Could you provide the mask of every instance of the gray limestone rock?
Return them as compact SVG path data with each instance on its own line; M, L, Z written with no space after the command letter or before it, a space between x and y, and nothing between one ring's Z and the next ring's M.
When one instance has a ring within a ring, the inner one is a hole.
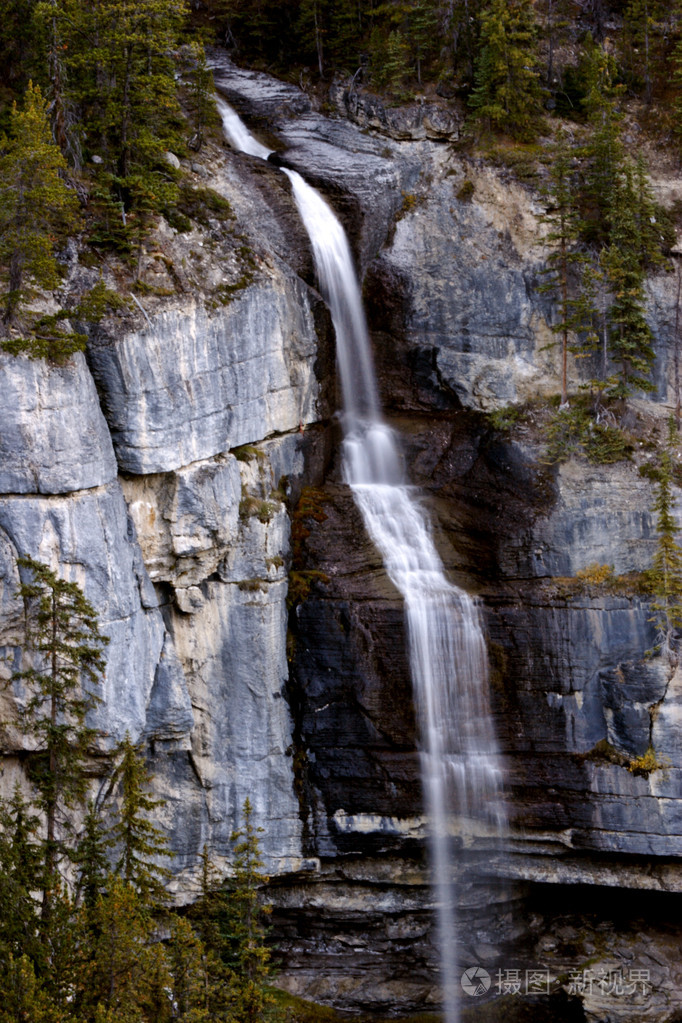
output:
M516 537L501 552L502 567L507 575L569 577L593 564L612 566L616 575L643 570L650 566L656 542L652 510L652 489L650 481L642 477L635 466L624 462L616 466L591 465L584 460L570 459L559 466L557 477L557 500L548 515L540 517L532 525L532 537L527 534Z
M0 352L0 494L61 494L106 484L115 479L117 470L111 439L99 405L98 396L82 353L75 353L64 366L57 367L44 360L33 360L24 355L14 356Z
M79 584L96 611L101 631L110 638L100 702L91 714L91 725L102 730L102 743L109 749L129 731L134 740L144 732L154 681L174 694L163 710L155 701L149 731L172 729L176 734L181 720L186 733L192 718L186 693L184 703L177 690L182 687L181 676L158 608L144 608L141 596L137 547L120 487L114 485L54 498L0 498L0 556L4 557L0 576L12 584L16 577L16 558L22 554L45 562L63 577ZM20 651L14 648L14 665L20 664ZM16 646L23 642L23 636L14 636Z
M144 732L157 742L162 741L166 750L170 744L181 744L180 748L189 749L189 735L195 723L184 673L170 636L166 634L158 663L146 713Z
M341 114L362 128L375 130L396 140L420 141L426 139L442 141L457 141L463 117L450 105L426 101L423 96L418 96L414 102L396 107L386 106L380 98L355 87L352 81L335 81L330 88L330 100Z
M204 583L205 604L192 615L177 615L173 625L175 645L186 671L196 723L192 736L193 761L204 791L212 846L221 858L229 856L231 832L239 826L242 806L247 796L252 802L255 823L265 826L261 841L269 872L278 873L295 867L301 856L301 826L291 758L292 723L283 688L287 675L285 647L286 629L286 582L260 582L246 586L216 582Z
M222 455L212 459L193 463L174 472L123 479L122 484L147 569L153 581L170 581L177 587L193 587L212 574L236 537L241 496L241 481L237 459L232 455Z
M318 386L312 369L316 354L316 335L304 287L295 278L288 287L267 283L247 288L217 315L211 317L202 306L193 303L157 314L148 329L90 347L90 364L99 387L119 464L124 471L137 474L163 472L182 467L276 432L286 432L314 419Z

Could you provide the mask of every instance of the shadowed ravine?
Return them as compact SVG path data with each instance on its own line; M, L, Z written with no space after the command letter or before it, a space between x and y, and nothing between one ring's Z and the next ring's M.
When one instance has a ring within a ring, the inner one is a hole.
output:
M337 354L343 398L343 470L369 534L383 558L385 570L404 598L412 680L420 725L422 778L430 825L431 867L436 894L445 1021L451 1023L458 1021L459 976L456 967L456 897L454 881L454 835L466 843L471 836L483 833L500 839L505 827L501 766L489 710L487 653L478 613L474 600L447 580L417 490L405 481L397 436L382 419L365 318L349 246L343 228L326 202L294 171L286 170L303 223L310 237L321 291L330 309L337 339ZM239 150L266 159L270 152L253 138L231 108L219 98L218 102L227 139Z

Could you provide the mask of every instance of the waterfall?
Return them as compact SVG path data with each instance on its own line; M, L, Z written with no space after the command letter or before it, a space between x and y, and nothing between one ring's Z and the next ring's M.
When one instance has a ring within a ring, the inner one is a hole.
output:
M430 826L431 867L437 903L439 943L446 1023L457 1023L459 982L456 957L456 903L454 885L454 837L466 842L476 834L501 835L505 822L500 761L489 709L487 656L484 637L475 601L447 580L418 491L405 481L397 436L382 419L366 322L350 249L344 230L325 200L294 171L284 170L291 182L296 202L311 241L320 287L331 311L337 342L337 354L343 399L343 470L368 532L382 556L387 574L404 598L412 679L420 729L422 778ZM269 155L222 100L218 101L226 135L233 146L257 156Z

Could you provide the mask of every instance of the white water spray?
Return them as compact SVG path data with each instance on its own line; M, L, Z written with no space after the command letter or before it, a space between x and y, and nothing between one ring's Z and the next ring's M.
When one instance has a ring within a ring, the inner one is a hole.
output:
M405 600L411 672L420 725L422 777L430 822L431 863L438 907L438 926L446 1023L458 1023L459 977L456 967L456 906L453 875L453 834L464 841L480 831L499 837L506 821L501 793L502 776L489 707L487 655L477 609L470 596L447 581L417 490L405 483L396 435L382 420L365 317L346 234L330 207L296 172L287 170L300 214L311 240L320 286L331 312L337 340L337 353L343 398L343 468L368 532L383 557L385 570ZM235 147L253 155L268 155L225 102L218 100L226 135Z

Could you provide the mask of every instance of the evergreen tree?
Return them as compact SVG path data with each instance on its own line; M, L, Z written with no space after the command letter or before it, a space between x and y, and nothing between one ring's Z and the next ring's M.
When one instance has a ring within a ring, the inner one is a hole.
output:
M639 264L643 271L666 267L665 253L673 247L675 242L675 232L667 213L654 197L643 156L639 153L631 169L632 185L630 191L630 196L635 224L636 237L639 249Z
M96 697L90 688L101 680L105 665L103 651L109 639L100 633L95 612L78 585L61 579L43 563L24 557L17 563L27 579L18 590L25 603L27 623L27 648L32 651L32 665L12 676L13 683L26 687L25 728L37 740L37 751L33 754L30 775L38 793L38 806L45 816L46 834L44 846L43 912L49 915L52 893L59 888L58 861L63 848L62 834L69 828L68 811L83 800L86 791L85 756L96 732L85 724L86 713L95 705Z
M90 953L83 969L80 1010L86 1019L100 1023L146 1023L143 1007L149 1000L151 987L158 988L158 961L150 959L150 947L154 933L153 921L138 892L121 877L111 876L107 880L106 889L97 899L92 916L93 925L90 934ZM166 972L163 983L170 989L170 978Z
M206 1004L209 1010L211 1020L232 1020L241 983L234 969L234 947L232 939L230 894L218 875L205 847L201 856L201 896L189 909L188 917L203 949L206 980Z
M479 120L487 124L490 130L504 130L514 137L522 140L534 137L541 118L542 93L536 68L538 62L536 48L537 29L533 0L491 0L490 6L481 14L480 52L476 65L475 87L470 98L470 104Z
M37 30L41 33L47 72L49 108L54 138L61 151L78 170L81 166L81 133L76 112L74 90L69 88L68 56L71 46L78 43L78 30L83 17L80 4L75 0L39 0L35 8L35 21Z
M56 1023L64 1018L45 992L36 976L32 960L26 955L15 957L11 954L5 959L0 959L0 990L2 994L0 1001L0 1023Z
M0 133L9 129L9 119L4 115L11 111L13 101L24 94L29 80L36 77L36 37L34 16L35 0L0 0L0 22L2 29L0 36Z
M547 84L551 89L554 84L555 71L554 62L555 49L565 39L566 31L571 24L571 18L568 9L568 0L540 0L538 7L543 20L542 29L542 35L547 44L546 75Z
M115 865L116 873L141 896L142 904L148 906L150 910L164 904L167 898L164 884L169 876L169 870L154 861L170 856L166 834L148 817L152 812L164 804L150 795L151 774L146 767L140 750L127 734L120 747L120 760L115 776L120 785L121 801L119 819L112 829L112 841L117 850Z
M190 142L190 147L196 151L200 150L206 139L207 131L219 122L215 101L215 90L212 72L207 62L203 43L196 42L190 45L190 62L189 75L191 111L194 133Z
M76 196L61 179L67 165L52 137L46 103L38 88L29 83L22 110L13 106L11 126L12 135L5 144L0 159L0 278L6 283L4 315L2 321L6 334L16 321L21 304L29 297L29 282L48 289L56 287L60 279L55 254L56 239L75 229L78 222Z
M568 397L567 360L571 333L584 327L586 317L583 296L574 297L576 271L583 258L578 249L581 225L577 204L575 177L575 154L565 135L560 133L553 151L548 192L548 206L543 219L550 227L546 240L554 247L548 258L547 279L542 290L549 290L557 297L559 317L551 329L561 337L561 405L566 404Z
M114 841L105 831L94 803L90 800L84 822L83 831L74 858L79 868L78 892L87 911L92 910L96 903L98 897L104 890L109 871L109 860L108 853Z
M211 991L212 979L209 975L207 953L203 944L193 930L188 918L175 915L171 925L171 935L168 947L169 962L172 979L172 986L174 1010L173 1018L180 1023L215 1023L221 1018L212 1005Z
M485 5L482 0L452 0L446 14L447 38L451 40L452 64L464 84L469 85L474 84L477 58L479 54L479 41L481 25L481 13Z
M326 47L325 42L328 31L328 9L329 5L322 0L301 0L299 7L299 29L302 43L314 51L319 75L324 79L326 63Z
M652 101L657 68L662 68L664 64L662 48L665 34L663 5L657 0L630 0L625 9L622 30L619 41L619 48L622 60L629 74L630 80L634 87L643 89L645 102L649 105Z
M586 257L580 266L580 281L578 289L578 300L575 311L578 332L580 337L578 354L585 357L600 353L598 373L590 381L595 413L601 409L603 396L609 384L608 374L609 362L608 307L609 296L606 270L604 264L605 249L601 251L597 259Z
M671 666L676 665L678 661L679 640L678 634L682 626L682 549L676 539L679 528L673 515L674 501L672 493L673 477L673 458L678 445L678 438L674 418L670 417L668 437L662 452L657 477L656 495L653 507L657 517L656 521L657 543L650 575L654 597L652 605L653 616L651 620L656 624L658 635L657 647L667 658Z
M645 318L644 273L641 263L642 240L638 231L636 215L634 169L628 165L613 191L610 217L611 225L611 241L604 253L604 264L612 296L609 312L610 329L609 344L611 357L620 369L619 378L612 384L612 394L625 398L635 390L653 390L650 375L655 356L651 330Z
M40 945L38 937L38 918L34 892L41 869L42 853L37 835L40 823L17 783L11 798L0 805L0 961L7 961L10 956L19 962L24 954L37 961L40 957Z
M49 917L42 921L41 936L43 945L41 960L34 961L36 973L55 1010L55 1020L71 1020L74 1001L77 996L81 956L83 951L81 919L65 883L59 879L50 891Z
M228 963L240 979L239 998L239 1019L245 1023L260 1023L268 1001L265 985L270 972L270 953L265 941L266 934L262 919L265 910L259 903L259 890L269 879L263 874L259 838L262 828L254 826L252 805L247 797L242 808L243 825L232 834L235 855L230 890L227 925L230 943Z
M418 86L422 87L422 70L424 63L428 61L437 50L439 41L438 32L439 13L438 4L430 0L412 0L408 9L407 26L407 38L414 57Z
M622 90L614 83L616 68L613 58L588 38L584 48L583 67L586 89L583 105L592 129L591 137L583 149L584 170L581 197L584 234L587 241L602 246L610 240L612 213L616 199L615 190L623 169L625 156L621 136L622 116L618 109L618 99Z
M186 12L185 0L98 0L91 25L92 40L98 43L90 52L79 55L83 72L102 85L95 95L91 115L99 126L99 140L115 173L125 180L134 169L149 170L161 159L174 133L171 123L178 113L172 51Z

